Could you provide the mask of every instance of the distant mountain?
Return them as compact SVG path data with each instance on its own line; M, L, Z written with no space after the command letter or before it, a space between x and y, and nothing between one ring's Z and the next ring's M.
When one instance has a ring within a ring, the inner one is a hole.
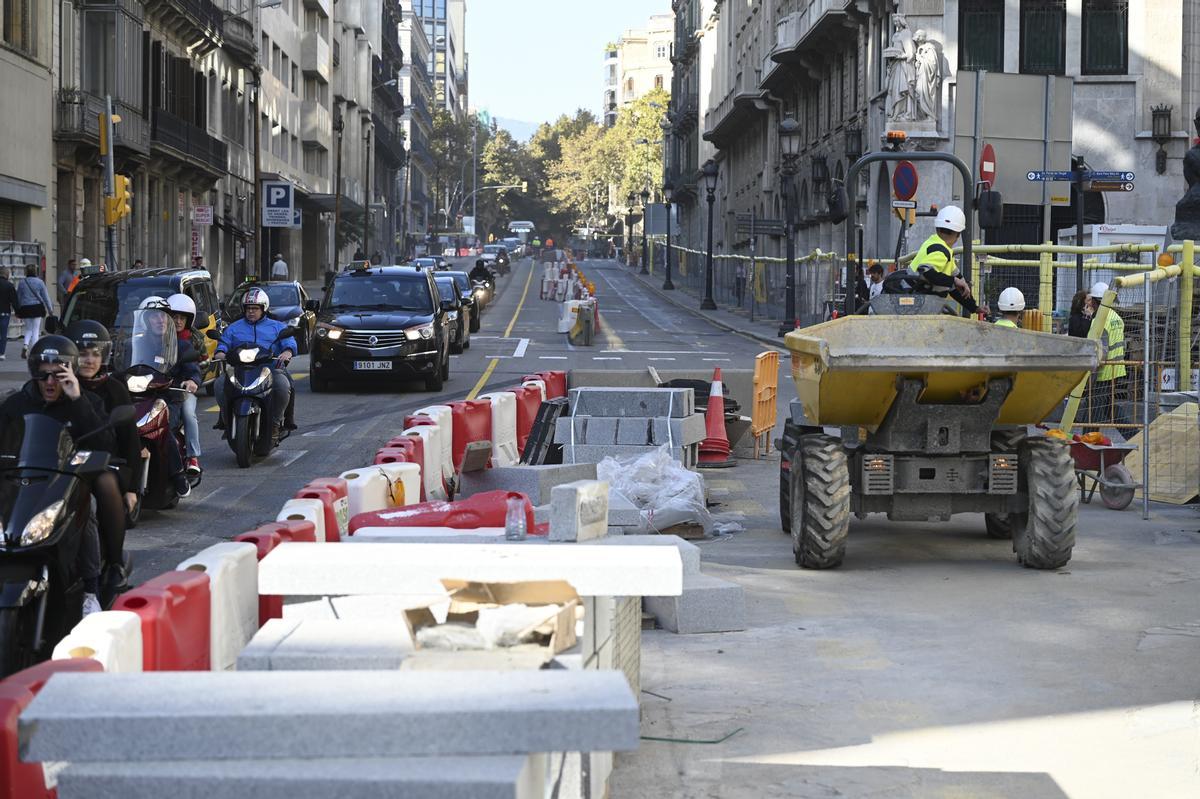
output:
M495 120L498 126L507 130L516 140L524 142L529 140L534 133L538 129L538 124L524 121L516 120L500 117L496 117Z

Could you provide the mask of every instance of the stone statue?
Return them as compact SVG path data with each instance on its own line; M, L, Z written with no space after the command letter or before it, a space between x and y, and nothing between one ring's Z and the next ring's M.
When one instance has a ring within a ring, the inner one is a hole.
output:
M918 30L913 37L915 47L912 95L915 101L915 120L925 119L932 120L935 124L940 120L943 76L942 71L942 56L939 44L929 39L924 30Z
M917 106L913 93L915 74L915 52L913 36L909 31L906 18L901 14L894 14L892 18L894 30L890 46L884 50L883 55L887 62L887 117L890 122L905 122L914 120Z
M1189 149L1184 158L1183 165L1184 176L1188 184L1188 190L1177 204L1175 221L1170 230L1171 236L1175 241L1191 240L1200 242L1200 143ZM1197 109L1194 121L1198 137L1200 135L1200 109Z

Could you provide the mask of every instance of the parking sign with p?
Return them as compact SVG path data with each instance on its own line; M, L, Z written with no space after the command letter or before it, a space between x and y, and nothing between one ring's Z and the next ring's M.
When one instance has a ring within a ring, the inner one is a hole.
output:
M294 206L294 194L292 184L286 181L263 181L263 202L262 221L263 227L289 227L293 226Z

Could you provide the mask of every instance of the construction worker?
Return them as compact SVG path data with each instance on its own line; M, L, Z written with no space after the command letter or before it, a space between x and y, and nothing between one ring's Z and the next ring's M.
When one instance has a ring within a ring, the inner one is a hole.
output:
M1092 389L1089 395L1092 421L1103 423L1122 423L1125 417L1116 401L1119 388L1118 381L1126 377L1124 321L1111 305L1101 337L1101 365L1093 379ZM1093 317L1099 312L1109 287L1104 281L1093 284L1088 294L1089 317Z
M917 272L941 293L947 293L958 302L967 312L974 313L979 309L972 296L970 287L959 271L953 258L952 249L958 242L966 226L965 214L957 206L946 206L940 210L935 220L935 233L925 240L912 261Z
M1025 307L1025 300L1022 292L1015 287L1008 287L1002 291L998 299L997 306L1001 317L995 321L996 326L1020 329L1021 318Z

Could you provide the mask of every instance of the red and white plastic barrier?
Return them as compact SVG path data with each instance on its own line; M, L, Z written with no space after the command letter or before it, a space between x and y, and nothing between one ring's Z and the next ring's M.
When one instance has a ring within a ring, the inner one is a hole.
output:
M454 435L453 412L451 407L447 405L432 405L414 411L413 416L423 416L432 418L441 431L441 441L442 451L441 460L443 467L443 479L448 482L454 479L456 472L454 454ZM406 422L405 427L409 426Z
M114 673L142 672L144 663L142 644L141 620L135 613L121 610L97 612L85 617L54 647L52 660L91 659L99 662L105 672Z
M453 426L453 462L456 472L461 468L467 445L472 442L485 441L492 442L492 414L490 402L479 400L465 400L460 402L451 403Z
M563 371L548 371L524 376L522 381L537 380L541 380L545 386L545 399L551 399L567 396L567 372Z
M114 610L127 610L137 614L141 620L144 671L167 671L210 670L211 648L210 642L211 616L210 579L208 573L193 571L175 571L163 574L119 596L113 606Z
M360 513L386 509L392 505L391 488L388 478L378 466L368 466L344 472L339 476L347 482L351 520Z
M436 501L449 499L442 473L442 466L440 460L441 453L440 428L435 425L422 425L405 430L403 436L421 440L421 474L423 489L424 500Z
M305 521L313 524L316 542L324 542L328 540L326 532L326 506L321 500L309 498L294 498L285 502L275 519L280 522L299 521Z
M335 541L348 533L349 512L348 489L346 481L339 478L319 478L309 482L302 490L294 496L298 499L319 499L325 506L325 535L326 541Z
M536 388L539 394L540 401L544 401L547 397L547 390L545 381L544 381L539 378L534 379L526 378L522 381L522 386L529 388Z
M489 402L491 406L491 432L492 452L491 461L493 466L502 467L518 464L520 457L520 451L518 447L517 426L516 395L510 391L499 391L479 395L478 399Z
M256 557L259 562L272 550L282 542L282 537L277 530L257 530L244 533L235 537L234 541L253 544L256 548ZM260 627L273 618L282 618L283 596L259 595L258 600L258 622Z
M258 630L257 548L253 544L241 542L223 542L211 546L179 564L177 570L200 572L209 575L211 608L210 623L211 668L215 671L232 670L235 666L238 655Z
M516 432L518 453L523 453L527 441L533 428L542 399L544 385L540 388L535 385L524 385L508 390L515 396Z
M493 527L505 528L508 500L513 497L519 498L524 504L527 530L533 534L535 526L533 506L523 493L505 491L481 492L466 499L449 502L430 502L404 508L358 514L351 518L351 533L367 527L424 527L466 529Z

